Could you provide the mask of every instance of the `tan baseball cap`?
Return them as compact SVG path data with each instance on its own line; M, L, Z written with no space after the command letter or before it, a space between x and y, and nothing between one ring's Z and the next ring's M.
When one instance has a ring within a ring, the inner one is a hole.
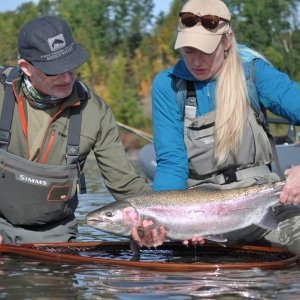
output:
M190 0L182 7L181 13L186 12L191 13L200 17L210 15L219 17L223 19L228 20L228 22L221 20L218 26L214 29L206 29L199 21L194 27L186 27L181 21L179 17L177 37L174 48L177 49L184 47L192 47L200 50L208 54L210 54L214 52L219 44L223 34L229 31L230 27L230 23L231 15L227 7L223 1L219 0Z

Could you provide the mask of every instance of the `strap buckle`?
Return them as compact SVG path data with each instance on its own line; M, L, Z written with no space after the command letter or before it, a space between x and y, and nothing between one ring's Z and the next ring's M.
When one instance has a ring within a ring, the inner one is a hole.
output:
M69 145L67 145L67 149L66 154L67 164L73 164L77 163L79 155L79 146Z
M223 176L224 176L225 184L228 184L233 182L237 182L236 171L235 169L227 169L222 172Z
M0 129L0 144L6 145L10 144L9 143L11 135L11 131L9 130Z

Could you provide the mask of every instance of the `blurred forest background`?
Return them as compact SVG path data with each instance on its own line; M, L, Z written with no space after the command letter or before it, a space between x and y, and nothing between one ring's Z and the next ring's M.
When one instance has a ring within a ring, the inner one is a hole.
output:
M18 54L16 44L19 29L28 21L34 17L42 15L58 15L70 24L75 38L85 49L89 55L88 62L78 69L78 76L91 86L96 94L102 97L112 108L117 121L146 131L151 132L151 82L157 72L174 64L178 58L179 53L173 49L179 12L185 0L173 0L169 12L153 17L153 0L40 0L37 5L31 2L22 4L15 11L0 13L0 65L15 65ZM300 0L234 0L225 2L229 6L232 13L232 26L237 36L239 42L247 45L257 50L267 57L275 67L288 74L295 81L300 82L300 37L298 8Z

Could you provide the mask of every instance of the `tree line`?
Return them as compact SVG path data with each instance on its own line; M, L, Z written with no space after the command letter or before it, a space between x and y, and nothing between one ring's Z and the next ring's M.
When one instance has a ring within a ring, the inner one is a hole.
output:
M169 12L154 17L153 12L154 5L152 0L41 0L36 4L30 2L22 4L14 11L0 12L0 65L15 65L18 55L17 46L17 37L19 29L28 21L37 16L46 15L56 15L61 17L69 23L75 38L89 54L88 62L80 67L78 71L78 76L89 84L95 92L105 100L112 108L117 120L129 125L151 131L151 115L146 113L143 108L151 106L151 85L153 77L161 70L174 64L179 57L179 53L173 49L175 40L179 12L185 0L173 0ZM249 46L266 56L273 65L290 76L295 81L300 82L300 38L298 8L300 0L225 0L232 13L232 26L239 42Z

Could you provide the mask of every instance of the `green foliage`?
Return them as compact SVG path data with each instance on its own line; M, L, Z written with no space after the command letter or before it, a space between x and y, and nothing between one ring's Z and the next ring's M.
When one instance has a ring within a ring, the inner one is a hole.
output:
M232 22L234 30L237 36L238 41L247 45L266 55L271 62L278 68L285 72L289 73L295 57L290 55L290 50L294 47L295 40L288 37L297 29L298 23L297 7L300 5L300 0L262 0L258 1L248 0L228 0L227 3L232 13ZM299 78L295 75L291 74L294 79Z
M85 49L88 53L88 62L78 69L78 76L86 81L100 97L109 103L113 110L118 121L134 126L150 130L150 122L143 114L143 105L152 106L144 99L150 99L151 83L153 78L157 72L175 63L179 56L179 51L174 50L179 12L186 0L173 0L169 12L153 17L153 0L40 0L37 6L31 2L22 4L16 11L1 13L0 24L0 64L7 65L15 64L18 53L16 44L18 31L28 20L41 15L58 15L67 21L71 27L74 37ZM300 0L225 0L232 13L232 26L239 42L254 48L266 56L274 66L287 73L295 80L300 81L300 31L298 27L298 17L296 13Z

